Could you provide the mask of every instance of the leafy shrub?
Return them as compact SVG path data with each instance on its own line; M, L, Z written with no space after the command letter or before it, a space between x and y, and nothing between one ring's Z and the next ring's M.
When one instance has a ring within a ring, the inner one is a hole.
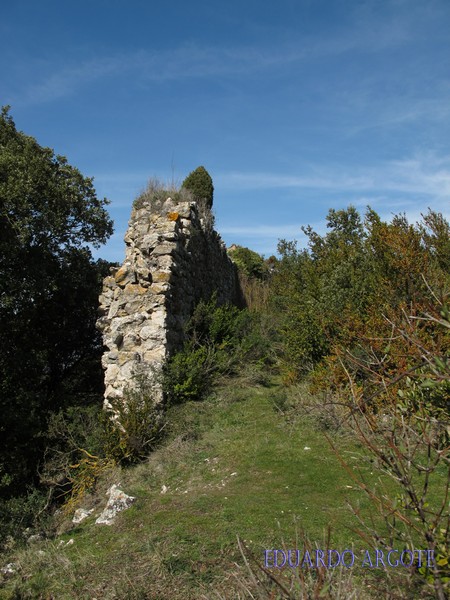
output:
M102 474L114 465L114 461L105 455L106 435L103 411L99 403L95 406L81 407L72 407L53 414L49 420L47 434L49 442L40 472L40 482L48 491L48 504L54 506L64 502L64 509L67 514L72 511L83 497L86 492L91 491Z
M208 172L203 166L200 166L189 174L183 182L181 187L191 192L195 200L205 200L209 209L211 209L213 204L213 197L214 189L212 180Z
M31 488L23 495L8 499L0 499L0 549L6 545L12 539L16 540L19 533L26 529L42 525L45 521L47 516L45 512L48 498L44 491L36 488Z
M337 348L345 347L356 356L362 352L360 339L380 340L371 347L376 359L385 355L384 336L379 334L387 327L383 315L390 317L412 306L419 310L425 307L429 299L429 285L438 290L450 283L448 267L450 225L442 216L431 211L416 225L409 224L403 215L394 216L390 223L383 222L375 212L368 208L364 220L352 206L344 210L330 210L327 219L328 234L320 235L310 227L302 228L308 239L308 248L298 251L295 242L280 241L278 249L281 256L270 279L272 316L282 334L281 362L288 379L294 380L320 368L321 363L326 362L327 372L323 381L325 389L331 379L336 379L336 383L342 383L346 373L334 367L339 364ZM396 369L395 359L400 358L400 353L393 352L391 368ZM367 379L367 372L360 368L357 380ZM399 344L392 340L391 348Z
M360 521L372 537L374 545L383 545L387 548L398 547L429 549L435 553L436 563L428 568L419 569L420 574L433 585L436 599L445 600L450 590L450 516L448 500L450 489L450 417L449 413L450 369L449 351L450 347L450 324L448 307L439 304L421 316L404 314L393 323L385 354L377 363L374 354L365 366L371 386L366 388L357 384L352 376L355 358L348 352L339 358L349 378L349 386L342 389L338 397L341 404L347 404L352 431L371 455L373 463L392 478L397 493L378 489L366 481L356 479L361 488L365 491L384 520L389 536L384 536L373 530L373 521L367 522L360 517ZM388 359L394 351L409 359L403 363L397 355L391 363ZM380 410L368 410L379 405ZM364 368L358 361L357 368ZM378 403L372 402L376 395Z
M54 463L53 478L59 465L53 461L57 455L60 465L76 461L76 454L80 448L86 448L92 453L102 453L104 446L104 430L102 426L103 410L99 400L96 405L84 407L71 407L52 414L48 423L47 435L49 440L49 446L47 450L45 464L47 470L42 472L41 479L44 473L50 474L49 468Z
M170 403L179 403L187 400L200 399L209 392L216 378L220 375L233 375L246 364L250 363L261 367L269 361L269 345L259 326L259 318L246 310L241 310L229 303L218 307L215 295L209 302L201 301L197 306L186 328L187 339L181 351L175 354L167 363L164 373L164 390Z
M238 246L228 250L228 254L239 270L248 276L254 277L258 279L262 279L266 277L268 273L268 267L262 256L246 247Z
M41 472L41 483L49 489L49 496L54 503L65 499L64 508L66 513L73 511L87 492L92 491L101 476L118 464L126 464L136 462L146 457L162 435L163 423L161 408L156 405L155 383L150 383L148 379L139 374L134 377L133 383L124 391L124 398L111 402L111 412L104 411L101 406L73 408L54 414L49 422L48 435L50 443Z
M125 389L123 398L110 401L111 411L105 415L104 419L106 431L106 455L119 463L132 463L141 460L147 456L161 438L164 427L164 423L162 407L157 401L159 397L159 381L155 373L151 378L141 374L135 374L132 384Z
M181 352L174 355L166 370L165 377L165 389L171 403L179 403L204 397L210 391L213 379L213 375L217 368L214 348L209 353L207 346L200 346L195 348L193 342L186 344Z

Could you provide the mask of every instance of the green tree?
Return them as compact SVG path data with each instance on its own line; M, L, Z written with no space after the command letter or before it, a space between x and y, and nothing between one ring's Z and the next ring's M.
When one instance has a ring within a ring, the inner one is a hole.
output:
M361 352L360 337L378 338L383 327L383 316L411 305L422 306L427 300L428 288L444 289L449 280L449 225L442 215L430 211L418 225L409 224L404 215L395 215L390 223L385 222L369 207L363 220L353 206L343 210L330 210L327 217L327 233L321 236L309 226L302 228L308 239L308 249L298 251L295 243L282 240L278 248L281 257L271 281L273 313L283 335L285 369L290 378L312 371L329 354L332 359L327 372L328 382L336 346L344 346L356 354ZM382 345L378 350L383 353Z
M200 166L189 174L183 182L182 187L192 192L195 200L205 200L209 208L211 209L213 204L213 197L214 189L212 180L208 172L203 166Z
M105 261L93 262L88 244L98 247L112 234L112 222L105 209L106 199L97 198L91 178L86 178L62 156L55 155L52 149L40 146L35 139L17 130L7 107L2 109L0 119L0 334L2 341L0 366L0 498L12 496L23 491L23 484L36 481L37 467L46 444L45 431L50 414L65 406L88 403L93 393L97 398L101 388L101 374L100 363L101 341L95 330L97 298L101 280L108 266Z
M258 279L263 279L268 273L268 267L261 255L245 247L239 246L228 250L228 254L237 267L241 271L250 277L254 277Z

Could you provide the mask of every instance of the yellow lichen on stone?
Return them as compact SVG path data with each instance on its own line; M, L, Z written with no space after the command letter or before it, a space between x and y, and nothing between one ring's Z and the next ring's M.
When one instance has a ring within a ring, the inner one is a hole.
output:
M138 284L130 284L130 283L125 286L124 291L127 294L137 294L142 295L147 293L148 289Z
M169 212L167 216L170 221L177 221L179 217L179 213L177 212Z
M119 283L125 280L128 275L128 269L125 265L119 268L114 277L116 283Z
M152 278L154 283L160 283L169 282L171 277L171 273L166 271L160 271L152 274Z

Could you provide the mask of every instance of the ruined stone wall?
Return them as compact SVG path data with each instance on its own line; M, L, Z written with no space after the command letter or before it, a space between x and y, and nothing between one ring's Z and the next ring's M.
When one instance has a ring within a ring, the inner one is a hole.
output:
M126 252L125 260L120 268L112 269L111 275L105 278L100 302L98 326L102 333L106 349L102 361L105 372L105 406L111 399L122 398L124 389L132 384L133 375L137 372L150 372L160 369L167 357L182 344L184 326L200 299L209 299L213 291L217 292L219 302L239 302L240 298L236 269L227 255L225 245L212 227L212 216L208 209L184 197L180 200L156 198L140 201L132 211L129 227L125 236Z

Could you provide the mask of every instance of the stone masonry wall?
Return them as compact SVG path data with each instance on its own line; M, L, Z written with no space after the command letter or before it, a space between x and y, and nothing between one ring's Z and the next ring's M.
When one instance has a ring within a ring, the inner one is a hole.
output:
M217 292L219 302L240 302L240 296L236 269L226 253L226 248L219 235L212 229L212 216L208 209L184 196L181 201L154 197L140 201L133 210L125 238L126 256L121 268L111 269L111 275L105 278L100 299L98 327L102 332L106 350L101 361L105 370L105 407L110 406L110 400L122 397L126 386L132 386L132 375L138 371L151 373L153 369L159 370L169 355L182 344L184 326L200 299L209 299L213 291Z

